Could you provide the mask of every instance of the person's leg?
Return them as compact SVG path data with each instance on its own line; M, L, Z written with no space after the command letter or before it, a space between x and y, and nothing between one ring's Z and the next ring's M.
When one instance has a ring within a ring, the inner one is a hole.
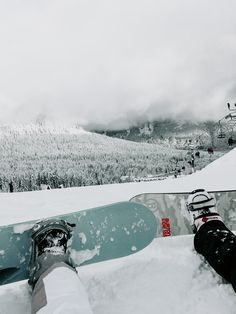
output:
M204 190L196 190L191 193L188 199L187 206L191 216L191 221L196 234L194 238L194 246L197 252L203 256L216 272L231 283L236 293L236 237L225 225L217 212L216 203L213 197Z
M223 222L217 220L213 220L203 224L197 232L194 238L194 246L197 252L203 255L209 264L213 267L215 271L227 280L232 282L231 274L232 270L231 267L235 268L236 264L232 264L233 259L236 252L236 236L225 226Z
M32 228L32 250L30 267L29 282L32 289L32 314L38 314L55 313L59 314L63 313L92 314L87 295L78 275L76 270L70 257L70 251L67 246L68 242L72 235L72 229L65 221L53 219L39 222Z
M91 308L89 303L87 294L81 281L75 269L67 264L62 262L56 262L51 265L48 269L40 275L33 288L32 295L32 314L51 314L55 313L60 314L68 313L81 314L92 314Z

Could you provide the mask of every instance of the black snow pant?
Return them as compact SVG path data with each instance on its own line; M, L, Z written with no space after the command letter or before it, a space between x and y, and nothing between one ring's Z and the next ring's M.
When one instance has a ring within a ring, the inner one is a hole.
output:
M234 290L236 293L236 236L220 221L214 220L206 223L200 227L194 238L194 246L197 252L203 255L209 264L213 267L216 272L232 284Z

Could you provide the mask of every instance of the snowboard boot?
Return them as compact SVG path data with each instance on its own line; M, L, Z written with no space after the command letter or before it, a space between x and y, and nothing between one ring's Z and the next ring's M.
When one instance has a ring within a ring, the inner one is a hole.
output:
M76 225L69 224L63 220L55 219L50 219L37 222L33 227L31 237L32 241L31 252L31 258L29 266L29 284L34 285L42 273L49 269L53 264L58 263L65 263L70 266L74 268L73 262L70 258L69 249L69 241L72 235L72 228Z
M198 189L191 192L188 197L186 206L189 213L190 218L190 222L194 233L196 233L202 225L209 221L216 220L222 221L222 219L218 213L217 211L215 198L206 191L203 189Z

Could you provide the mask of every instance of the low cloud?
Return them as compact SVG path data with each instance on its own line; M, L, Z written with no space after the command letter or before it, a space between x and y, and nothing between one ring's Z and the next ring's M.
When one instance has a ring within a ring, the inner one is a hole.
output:
M1 43L0 58L0 122L20 121L25 122L35 120L40 115L44 115L48 120L77 122L83 125L108 125L116 128L129 125L146 117L150 120L169 117L207 119L211 118L218 119L226 113L226 102L236 102L236 90L235 86L236 70L234 66L236 51L236 21L234 15L236 5L234 1L223 2L218 0L210 1L177 0L169 3L163 0L116 0L82 1L84 0L18 1L14 0L10 2L0 2L0 39Z

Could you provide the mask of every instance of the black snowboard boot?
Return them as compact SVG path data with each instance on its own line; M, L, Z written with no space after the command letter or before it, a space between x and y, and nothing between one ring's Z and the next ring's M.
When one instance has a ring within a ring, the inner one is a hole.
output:
M203 224L211 220L217 220L222 221L221 217L220 216L217 211L215 198L206 191L203 189L198 189L193 191L189 194L186 206L189 213L190 218L190 222L194 233L196 233Z
M32 286L36 282L40 275L49 268L55 263L59 263L63 262L73 267L73 263L70 258L70 255L68 250L69 246L69 242L68 242L71 238L74 225L69 224L63 220L55 219L50 219L37 222L33 227L31 236L32 240L31 254L31 258L29 266L29 282Z

